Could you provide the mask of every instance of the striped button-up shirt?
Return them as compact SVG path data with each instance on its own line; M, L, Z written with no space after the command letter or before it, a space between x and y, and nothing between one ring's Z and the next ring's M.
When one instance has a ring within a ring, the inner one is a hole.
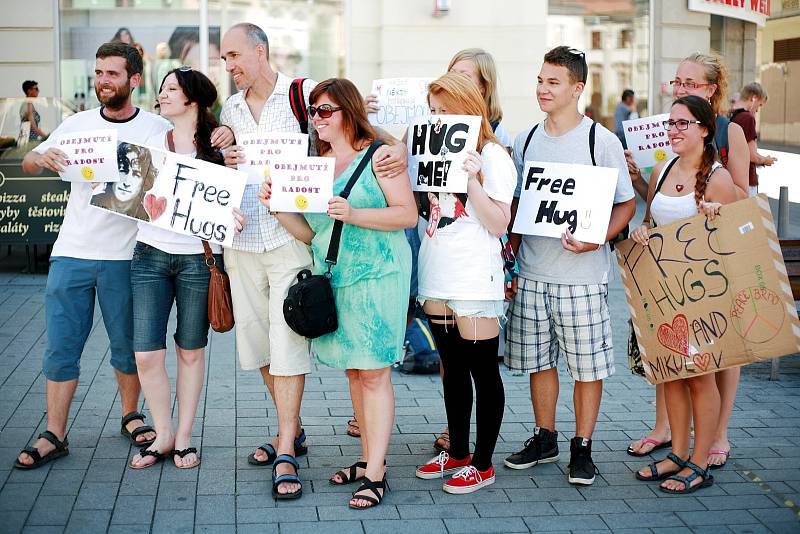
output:
M258 121L254 118L245 100L246 90L235 94L228 98L223 107L221 114L221 122L232 129L238 141L242 134L280 132L300 133L300 127L291 109L289 101L290 78L278 72L278 77L274 90L265 103ZM240 209L247 216L247 223L241 233L233 238L232 249L250 252L262 252L272 250L290 242L293 238L278 221L259 201L257 196L260 186L255 184L246 185ZM308 103L309 94L317 82L308 79L303 85L305 99ZM309 133L312 133L311 150L315 153L312 125L309 119Z

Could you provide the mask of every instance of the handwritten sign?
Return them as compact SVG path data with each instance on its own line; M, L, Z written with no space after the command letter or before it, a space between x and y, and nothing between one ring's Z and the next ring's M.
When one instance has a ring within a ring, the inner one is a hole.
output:
M409 128L407 139L407 145L409 156L408 171L414 191L448 192L465 193L467 189L468 174L462 167L468 151L476 149L482 118L477 116L457 115L438 115L415 120Z
M660 114L648 117L629 120L622 123L627 145L637 165L642 169L652 167L656 164L671 159L674 155L666 131L661 123L669 119L669 114Z
M566 228L579 240L591 243L605 243L618 175L618 169L585 165L527 161L524 170L522 191L513 229L515 233L559 238Z
M103 129L89 131L65 133L59 136L55 141L54 147L67 154L67 163L64 171L59 174L63 181L74 182L113 182L119 180L119 174L117 170L117 129Z
M229 247L234 237L234 222L232 208L240 206L247 178L244 172L174 153L124 142L125 147L120 149L129 153L130 173L121 177L120 181L95 190L91 200L91 205L129 218L133 218L167 230L196 237Z
M713 222L699 215L652 229L648 248L627 240L616 245L618 261L647 379L654 384L703 374L800 351L800 325L766 196L758 196L721 207L719 216Z
M274 160L271 169L272 191L270 201L270 210L280 212L319 213L326 213L328 206L328 202L333 195L333 180L335 159L327 157L299 157L301 158Z
M373 80L372 93L378 96L378 103L380 110L376 113L369 115L370 124L386 127L395 126L407 126L420 117L426 117L430 115L430 109L427 99L428 85L434 78L393 78Z
M248 177L247 183L260 185L269 174L271 161L277 158L296 158L308 156L309 134L287 133L256 133L254 134L244 134L237 140L239 145L243 147L245 153L246 163L238 165L238 169L247 173Z

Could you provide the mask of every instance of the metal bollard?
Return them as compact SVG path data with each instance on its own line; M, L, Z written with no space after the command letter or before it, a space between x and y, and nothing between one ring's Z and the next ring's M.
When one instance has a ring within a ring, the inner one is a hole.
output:
M788 186L781 186L780 191L778 209L777 234L779 239L786 238L789 231L789 207ZM775 381L779 380L779 358L772 358L771 365L770 380Z

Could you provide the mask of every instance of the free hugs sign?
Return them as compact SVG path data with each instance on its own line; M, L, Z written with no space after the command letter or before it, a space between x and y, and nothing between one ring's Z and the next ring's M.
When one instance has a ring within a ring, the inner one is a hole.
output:
M618 169L585 165L528 161L524 167L522 190L513 230L514 233L559 238L567 228L580 241L599 244L605 242L618 176Z

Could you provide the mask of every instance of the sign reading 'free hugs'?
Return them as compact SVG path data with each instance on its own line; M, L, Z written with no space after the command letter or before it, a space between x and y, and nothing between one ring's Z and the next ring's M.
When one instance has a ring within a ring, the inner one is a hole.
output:
M420 191L466 193L467 189L468 173L462 169L468 150L476 150L482 117L462 115L436 115L426 118L416 119L408 129L407 146L409 157L408 171L413 191Z
M646 377L652 384L700 375L800 351L800 324L766 195L759 196L723 206L714 221L698 215L651 229L647 248L629 239L615 245L621 274Z
M619 169L585 165L527 161L524 169L521 195L513 229L513 233L559 238L567 228L578 240L590 243L605 243Z
M129 163L128 170L116 183L105 184L105 188L98 188L92 196L91 203L95 207L148 223L160 228L227 246L231 245L234 235L234 225L233 208L240 206L248 176L243 172L190 157L131 143L124 143L119 152L126 152Z

